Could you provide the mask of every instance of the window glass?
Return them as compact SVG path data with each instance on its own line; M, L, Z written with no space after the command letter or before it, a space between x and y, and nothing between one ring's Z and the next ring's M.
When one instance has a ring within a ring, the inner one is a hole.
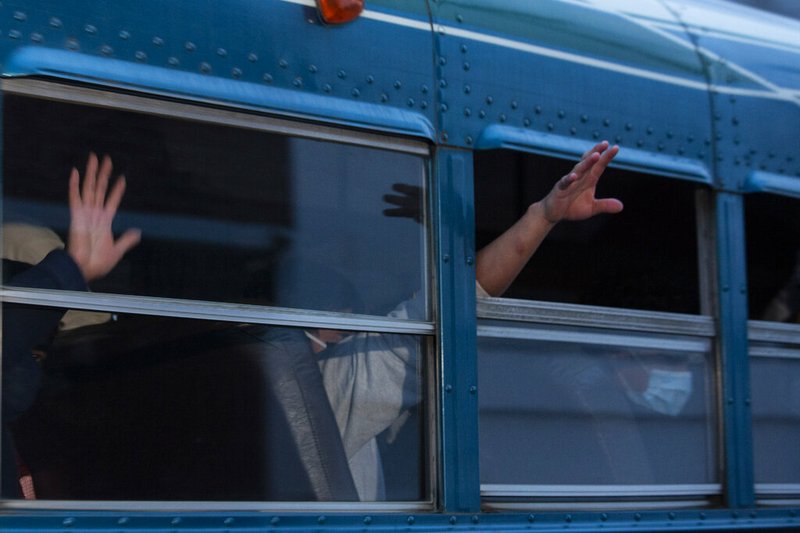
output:
M549 235L530 262L504 296L514 298L685 313L700 313L694 184L608 168L599 184L598 197L617 197L625 204L624 212L616 215L603 215L581 222L560 222ZM530 204L543 198L558 179L570 171L575 162L503 150L476 153L475 180L476 214L476 245L484 246L515 222Z
M541 487L548 485L607 485L706 484L715 482L715 416L712 359L708 339L634 334L604 330L583 330L484 320L479 327L480 440L482 485L510 485Z
M324 337L321 330L170 318L70 311L62 321L62 326L34 348L42 384L16 382L13 391L4 391L4 445L14 445L17 466L3 459L4 478L19 468L38 499L141 500L420 500L426 497L425 433L422 428L424 338L411 335L340 332L344 339L316 353L309 335ZM4 312L13 320L44 321L57 310L7 304ZM33 360L30 353L4 352L4 368L18 376L27 374L21 367ZM34 405L20 413L12 412L20 396L29 394L31 386L39 390Z
M107 277L93 284L93 291L162 297L248 303L382 315L415 292L426 292L423 190L427 159L415 155L196 122L6 95L4 101L3 221L48 227L64 239L69 219L66 201L68 173L73 166L83 171L89 151L112 156L116 173L125 173L128 188L115 222L119 230L135 226L142 230L142 241ZM416 192L406 198L419 221L384 215L384 197L396 183Z
M745 197L749 315L751 320L766 321L751 324L749 348L750 352L751 388L756 482L760 484L793 484L793 488L778 488L777 492L800 493L800 463L796 450L800 435L800 295L800 200L769 194L756 194ZM775 490L764 490L762 485L757 491L775 493Z

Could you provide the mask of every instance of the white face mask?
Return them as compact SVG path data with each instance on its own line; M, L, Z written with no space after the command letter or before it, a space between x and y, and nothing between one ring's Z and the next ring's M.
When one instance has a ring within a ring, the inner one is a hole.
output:
M627 396L635 403L660 413L672 416L678 415L687 403L692 391L692 374L687 370L677 371L673 370L653 369L649 372L648 386L644 392L636 392L626 388Z

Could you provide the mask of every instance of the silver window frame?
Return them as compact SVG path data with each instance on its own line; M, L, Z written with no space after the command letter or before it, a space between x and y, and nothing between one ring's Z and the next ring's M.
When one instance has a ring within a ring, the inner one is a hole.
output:
M421 345L430 356L423 363L428 376L426 390L429 402L426 407L428 446L435 450L438 440L435 420L434 369L436 324L434 319L427 321L396 319L385 317L252 305L141 296L11 287L1 286L0 302L121 313L300 327L325 328L422 336ZM230 102L195 102L177 101L174 96L131 94L29 78L0 79L0 93L151 115L168 118L259 131L420 156L426 159L424 180L427 188L431 181L431 146L423 141L264 115L263 111L233 107ZM428 498L420 501L341 502L197 501L0 500L0 509L54 510L162 511L224 511L309 512L406 512L433 510L436 485L436 458L428 457ZM434 272L430 224L426 224L423 260L428 267L423 291L430 299L431 316L436 317L435 300L432 293ZM425 221L429 221L430 199L426 189L422 200L426 206Z

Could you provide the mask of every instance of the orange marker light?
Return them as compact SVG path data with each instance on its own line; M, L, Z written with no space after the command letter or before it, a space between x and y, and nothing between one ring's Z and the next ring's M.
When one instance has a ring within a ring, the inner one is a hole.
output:
M318 9L323 21L329 24L342 24L356 19L364 9L364 0L316 0Z

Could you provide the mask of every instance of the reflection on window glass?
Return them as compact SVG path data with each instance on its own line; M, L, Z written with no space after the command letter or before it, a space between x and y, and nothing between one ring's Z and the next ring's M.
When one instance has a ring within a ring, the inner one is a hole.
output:
M590 334L583 340L536 340L530 329L499 322L484 322L479 332L480 426L481 484L546 485L626 485L711 483L715 482L715 423L711 356L704 342L650 338L650 346L642 349L642 339L632 338L629 345L614 345ZM550 328L538 335L542 339L553 339ZM661 342L665 348L654 349Z
M504 296L514 298L686 313L700 313L694 184L609 168L598 185L598 197L620 198L626 207L619 215L601 215L582 222L562 222L557 225ZM575 162L503 150L476 153L475 174L476 221L476 244L479 249L490 242L519 218L530 204L543 198L558 179L570 171Z
M800 350L794 349L790 358L755 356L751 358L751 378L753 429L755 460L755 479L757 483L795 484L794 494L800 492L800 456L797 452L797 445L800 441Z
M768 194L755 194L745 198L749 318L753 320L763 320L796 323L800 317L800 200Z
M64 240L69 217L66 203L68 174L72 167L83 169L89 151L112 156L116 172L127 175L127 191L115 223L117 228L136 227L142 229L142 241L107 277L93 286L94 291L165 297L252 303L383 315L415 291L426 291L424 227L410 218L385 216L383 196L399 183L419 192L424 184L426 161L418 156L220 126L6 95L4 99L4 223L16 222L52 229ZM423 198L412 198L417 218L424 223Z
M426 498L421 373L425 341L418 336L292 328L222 322L69 311L59 327L26 352L5 351L4 371L30 364L41 369L41 377L4 391L3 483L17 474L27 476L28 496L43 499L141 500L418 500ZM3 314L33 324L57 320L62 311L6 304ZM34 404L12 413L24 395L36 397ZM26 339L18 337L14 347L20 348Z

